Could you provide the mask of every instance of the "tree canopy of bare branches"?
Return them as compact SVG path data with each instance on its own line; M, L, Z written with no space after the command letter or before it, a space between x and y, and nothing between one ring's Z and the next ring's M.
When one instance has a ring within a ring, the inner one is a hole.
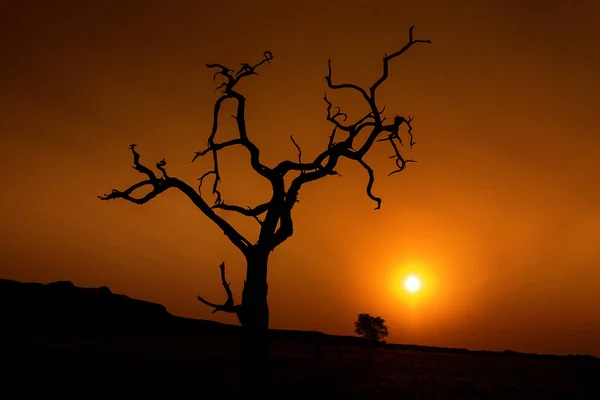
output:
M242 80L258 75L258 71L271 63L275 56L269 51L265 51L259 62L253 64L245 63L234 69L218 63L206 64L208 68L214 71L214 79L222 81L217 88L221 92L214 105L211 131L205 149L194 152L192 163L200 157L212 157L212 169L203 173L198 179L198 187L194 187L167 173L165 159L156 163L156 172L142 163L135 143L129 147L133 157L133 168L143 175L143 179L124 190L115 190L98 198L104 200L122 199L137 204L144 204L166 191L173 188L178 190L190 199L199 210L219 227L234 246L242 252L248 262L247 273L241 304L236 305L225 276L225 264L220 265L222 283L227 295L227 301L221 305L210 302L198 295L198 300L218 311L237 313L242 324L257 325L256 314L267 312L266 322L268 326L268 309L266 305L267 278L267 262L269 253L293 234L292 210L298 202L300 191L307 184L337 173L338 162L344 158L356 162L365 170L368 177L365 190L368 197L374 201L378 210L383 200L373 193L375 178L374 170L365 160L365 156L377 141L387 143L391 148L395 167L388 175L403 171L412 160L401 153L400 148L407 142L409 148L415 144L413 137L412 117L396 115L388 121L383 115L385 107L380 107L377 101L378 90L388 77L390 64L416 44L432 43L428 40L418 40L413 37L413 27L409 28L407 43L401 49L383 57L381 75L367 88L351 83L337 82L334 78L330 59L325 80L330 91L354 91L360 95L368 107L368 112L359 119L352 121L324 95L323 99L326 107L326 120L331 123L332 129L328 137L324 137L324 150L308 161L304 161L302 150L294 138L290 138L297 151L297 160L284 160L270 168L261 161L261 151L253 141L246 123L246 111L247 99L238 89L238 85ZM219 189L221 178L219 164L219 153L233 146L243 147L249 154L251 168L268 182L272 188L268 202L249 207L226 203ZM226 211L255 219L261 224L257 240L252 241L245 237L216 211ZM222 108L225 102L234 102L237 134L234 139L219 141L217 137ZM210 178L214 204L209 204L202 195L201 186ZM136 191L143 188L151 189L145 195L135 196ZM287 188L284 182L286 177L294 176ZM260 318L260 324L264 326L266 318ZM360 135L362 145L355 145ZM401 134L401 127L406 127L405 134ZM264 295L264 302L256 301Z

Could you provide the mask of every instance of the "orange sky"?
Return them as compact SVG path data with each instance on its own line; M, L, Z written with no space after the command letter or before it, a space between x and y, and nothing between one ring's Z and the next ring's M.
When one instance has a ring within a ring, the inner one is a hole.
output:
M417 145L410 155L420 161L402 173L385 178L394 167L387 144L375 146L367 159L377 172L374 192L385 200L379 212L364 193L367 175L359 166L344 161L338 170L342 175L306 186L294 211L295 235L276 250L270 260L269 289L272 327L352 334L355 315L364 311L386 318L392 342L489 349L600 355L600 210L597 111L600 107L600 32L595 1L308 1L150 2L152 1L14 1L1 4L0 104L2 108L0 158L3 162L3 194L0 204L0 277L30 281L70 280L79 285L108 285L113 291L165 304L173 314L235 322L232 315L213 314L194 299L198 293L215 302L224 298L217 265L225 260L234 293L239 297L245 271L242 257L213 224L174 190L141 207L123 201L101 202L95 196L137 182L139 174L132 170L128 145L136 142L143 161L151 165L165 157L171 174L191 183L210 167L210 160L189 164L194 151L203 149L210 130L215 83L205 63L257 62L266 48L274 53L275 61L239 87L248 99L247 123L267 165L297 155L288 135L293 134L307 158L325 148L330 130L322 100L328 56L332 58L334 77L368 86L380 73L382 56L406 44L408 26L415 24L415 38L433 40L433 45L418 45L391 64L390 77L379 93L390 114L412 115ZM252 172L241 149L222 154L222 192L228 201L250 206L267 199L268 186ZM425 278L424 292L409 298L400 287L404 272L418 272ZM356 117L363 106L354 94L335 92L329 98ZM249 235L257 229L255 220L236 217L229 220ZM232 121L223 120L222 134L234 134Z

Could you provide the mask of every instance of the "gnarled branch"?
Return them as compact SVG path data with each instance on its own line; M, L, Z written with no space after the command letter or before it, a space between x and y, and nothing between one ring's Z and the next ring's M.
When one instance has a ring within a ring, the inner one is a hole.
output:
M96 197L102 200L113 200L119 198L124 199L139 205L144 204L172 186L168 184L168 177L164 168L167 162L164 159L156 164L163 174L163 178L157 178L154 172L147 167L140 163L140 155L135 149L137 145L132 143L129 147L133 155L133 160L134 164L132 168L147 176L148 180L141 181L135 184L123 191L113 189L111 193ZM141 198L133 197L130 195L138 189L148 185L152 186L153 190Z
M140 156L135 149L136 145L132 144L129 148L132 151L134 163L133 168L141 173L146 175L148 179L136 183L123 191L113 189L112 193L97 197L102 200L106 200L123 199L139 205L146 203L161 193L171 188L177 188L184 194L210 219L218 226L236 247L237 247L245 254L248 250L251 244L244 236L239 233L226 221L214 212L214 210L205 202L200 193L181 180L167 175L165 167L166 163L164 159L157 163L157 167L164 175L160 178L156 177L155 173L147 167L140 163ZM133 197L132 195L136 190L150 185L153 189L143 197Z
M225 266L224 262L220 264L220 268L221 282L227 296L225 303L221 305L210 302L206 300L199 295L198 294L197 298L200 302L215 309L210 313L215 313L219 311L231 313L238 313L242 305L235 305L232 292L230 288L230 283L228 283L226 279Z

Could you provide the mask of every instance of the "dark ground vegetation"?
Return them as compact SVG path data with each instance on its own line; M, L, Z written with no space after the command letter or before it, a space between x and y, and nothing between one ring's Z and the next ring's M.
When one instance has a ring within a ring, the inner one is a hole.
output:
M0 338L0 398L10 399L28 396L32 393L62 393L81 398L94 398L97 394L114 398L142 398L159 395L163 398L237 398L241 369L241 343L239 327L172 316L162 306L112 294L108 288L82 289L65 282L46 285L0 280L0 311L3 323ZM372 364L367 361L367 350L358 338L325 335L317 332L271 330L269 343L270 373L269 398L402 399L600 399L600 359L583 356L545 356L514 353L470 352L465 350L393 345L376 348Z

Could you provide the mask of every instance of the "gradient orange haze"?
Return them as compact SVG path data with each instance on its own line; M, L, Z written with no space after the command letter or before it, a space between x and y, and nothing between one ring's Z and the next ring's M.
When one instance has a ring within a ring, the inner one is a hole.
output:
M327 59L331 57L335 79L368 85L380 74L381 58L406 43L408 26L415 24L415 37L433 40L433 45L417 46L392 64L379 98L390 114L413 115L416 146L409 155L419 161L402 173L386 178L393 167L388 146L375 146L368 159L376 171L375 193L385 200L378 212L365 194L366 172L348 161L340 165L338 176L306 186L294 211L295 235L273 253L269 275L271 326L352 335L354 319L360 311L382 316L388 322L391 342L535 352L600 354L600 209L597 111L600 107L600 27L597 23L598 5L592 1L375 1L229 2L73 1L4 2L1 12L0 103L2 108L0 158L3 164L0 277L30 281L70 280L79 285L106 285L116 292L165 304L171 313L234 323L233 316L215 314L195 300L197 294L217 302L224 298L217 266L224 260L237 298L244 276L242 257L219 230L179 193L170 191L141 207L122 201L102 202L95 197L114 188L124 189L140 178L132 168L128 145L136 142L143 161L151 165L164 157L169 162L169 172L192 184L209 167L210 160L189 164L194 151L204 148L210 128L215 85L205 63L217 62L234 66L259 60L264 50L272 51L276 59L241 87L248 101L249 134L261 148L266 164L297 156L289 137L292 133L308 158L326 147L330 129L321 97L326 88ZM252 173L243 150L231 150L223 157L221 189L227 201L251 206L267 199L268 185ZM330 98L352 117L363 113L364 106L354 94L330 93ZM411 296L401 286L409 273L422 275L423 290ZM257 228L255 221L232 216L229 220L250 236ZM235 133L232 120L223 119L222 138Z

